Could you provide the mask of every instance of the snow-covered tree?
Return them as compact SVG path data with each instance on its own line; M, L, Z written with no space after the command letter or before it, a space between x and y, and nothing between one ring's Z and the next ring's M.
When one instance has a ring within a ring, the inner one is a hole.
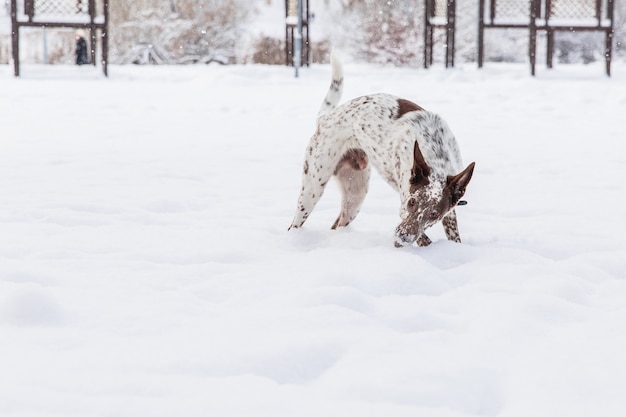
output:
M372 0L339 0L342 6L341 16L336 16L339 34L334 35L343 48L348 48L354 51L356 59L368 62L398 65L419 65L421 53L420 38L421 32L419 5L423 3L418 0L390 0L386 1Z
M169 64L218 61L224 63L231 63L237 61L236 46L247 18L250 14L251 7L246 0L136 0L132 2L121 2L112 9L112 62L144 64Z
M334 12L330 14L334 24L328 26L328 35L333 45L352 52L355 59L364 62L393 63L391 64L418 66L422 64L423 41L423 22L424 0L324 0L322 5L317 5ZM604 36L600 33L572 33L558 32L555 39L555 62L590 62L603 59L604 47ZM528 60L528 29L511 29L507 30L485 30L485 52L487 61L514 62L524 62ZM457 1L456 20L456 54L457 62L474 62L477 56L478 0ZM626 1L617 1L615 5L615 35L613 45L615 58L625 55L623 45L626 40ZM442 45L445 37L443 30L436 30L434 36L435 42L434 55L435 61L443 61ZM545 32L539 32L538 52L540 62L545 59Z
M224 63L236 62L237 58L237 43L241 38L246 20L250 15L253 7L245 0L178 0L177 5L177 10L180 20L184 23L174 45L184 62L205 62L216 61Z

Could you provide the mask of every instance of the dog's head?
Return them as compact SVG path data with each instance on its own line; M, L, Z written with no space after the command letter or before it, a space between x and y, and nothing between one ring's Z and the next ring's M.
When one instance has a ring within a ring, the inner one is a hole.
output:
M426 162L420 150L417 142L415 142L414 151L414 161L410 178L410 194L402 204L401 213L402 221L395 231L395 247L401 247L415 242L427 228L439 221L455 207L463 196L474 171L474 163L469 164L462 172L456 175L444 177L437 176Z

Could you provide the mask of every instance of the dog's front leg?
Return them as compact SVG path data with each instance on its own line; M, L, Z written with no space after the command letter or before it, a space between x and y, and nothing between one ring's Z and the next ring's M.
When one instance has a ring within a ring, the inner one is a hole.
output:
M424 247L429 246L432 242L432 240L424 233L422 233L418 238L416 241L417 245L420 247Z
M460 234L458 230L458 225L456 212L453 208L447 215L443 217L442 222L446 236L447 236L448 240L453 241L459 243L461 243Z

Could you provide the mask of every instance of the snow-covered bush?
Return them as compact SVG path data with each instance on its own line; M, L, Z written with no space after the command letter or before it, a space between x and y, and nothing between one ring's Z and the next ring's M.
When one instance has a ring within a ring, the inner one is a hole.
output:
M132 2L117 3L111 10L112 25L111 46L111 62L118 63L157 64L170 64L217 61L224 63L232 63L237 61L237 43L252 8L246 0L170 0L166 2L162 0L137 0Z
M419 23L421 14L418 7L423 2L415 0L389 0L384 2L377 0L363 0L361 1L346 1L340 16L336 16L337 22L336 26L342 33L334 36L346 43L342 47L351 49L354 53L357 60L375 63L417 66L420 62L422 48L420 38L422 27Z
M254 43L252 49L253 49L251 57L252 62L255 63L278 65L285 64L285 44L284 39L278 39L267 36L259 36Z

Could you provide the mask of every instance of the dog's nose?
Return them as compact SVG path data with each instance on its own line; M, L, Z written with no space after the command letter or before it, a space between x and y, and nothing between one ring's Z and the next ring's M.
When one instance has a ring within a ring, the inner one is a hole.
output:
M412 243L417 239L416 235L408 234L396 234L394 245L397 248L403 247Z

